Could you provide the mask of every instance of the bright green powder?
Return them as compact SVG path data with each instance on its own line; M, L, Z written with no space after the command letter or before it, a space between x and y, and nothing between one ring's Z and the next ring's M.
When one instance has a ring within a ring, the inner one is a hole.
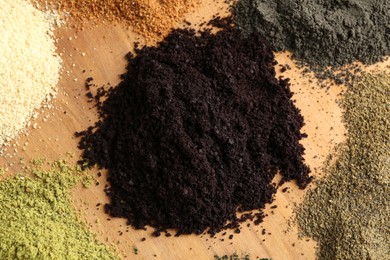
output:
M319 242L319 248L318 255L320 259L389 259L390 253L390 113L390 75L386 74L368 75L348 89L343 104L345 109L344 118L348 131L348 139L341 147L335 163L328 162L327 169L329 176L319 182L317 188L308 192L303 204L298 211L297 217L299 226L303 234L311 237Z
M50 170L43 170L39 165L30 170L35 177L23 177L19 176L0 182L0 259L117 259L116 255L106 246L99 242L96 238L79 219L71 204L70 195L71 188L82 179L83 173L79 167L72 167L61 161L57 161L52 165Z

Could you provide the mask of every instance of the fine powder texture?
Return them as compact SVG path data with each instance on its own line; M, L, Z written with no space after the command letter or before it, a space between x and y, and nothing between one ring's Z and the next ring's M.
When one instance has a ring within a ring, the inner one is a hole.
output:
M318 252L320 259L388 259L390 252L389 242L390 226L390 124L390 75L367 75L362 80L347 91L344 103L345 110L344 119L348 128L349 138L341 148L335 163L329 162L327 167L328 177L318 183L318 187L309 192L298 212L298 223L303 234L311 237L318 241L320 247Z
M55 88L58 83L61 59L55 54L56 49L52 37L52 29L49 20L45 19L45 14L37 10L26 1L22 0L9 1L7 0L0 0L0 87L0 147L9 140L16 137L27 124L33 114L35 109L39 108L43 102L51 98L55 95Z
M33 172L34 177L24 177L20 176L0 181L0 259L119 259L112 251L97 240L93 234L89 232L86 225L80 221L72 207L70 199L70 190L81 178L83 174L79 167L72 167L61 161L56 161L49 170L44 170L39 166L34 166L25 173Z
M384 56L390 55L390 1L386 0L278 0L272 1L266 0L239 0L234 9L236 24L246 33L260 30L278 51L290 50L298 60L303 61L315 69L318 75L324 77L324 68L329 66L336 67L342 66L356 61L360 61L367 64L371 64L382 60ZM329 70L325 72L332 74Z
M101 119L95 127L81 133L82 137L79 147L84 150L82 163L95 164L108 169L108 180L111 186L107 191L112 202L105 208L112 216L128 218L128 223L140 229L149 224L157 229L154 235L159 235L159 231L171 228L180 233L201 233L207 229L212 235L224 228L238 228L239 222L251 219L258 223L263 219L263 213L253 214L249 213L238 219L236 211L247 211L264 208L265 203L270 203L276 190L271 182L279 169L283 176L282 182L295 179L301 189L310 182L309 169L303 162L302 155L305 149L299 143L303 118L292 102L288 80L275 79L274 56L270 47L262 36L255 34L244 40L238 30L228 28L213 35L206 31L195 37L195 31L175 30L157 47L146 47L137 51L137 57L129 57L127 70L120 84L107 93L107 99L103 104L99 103Z
M64 13L69 14L77 19L83 21L87 20L99 23L105 21L120 21L132 26L135 32L147 37L159 37L167 35L171 29L179 23L183 21L185 15L190 12L201 3L201 0L147 0L95 0L80 0L76 1L72 0L65 0L61 1L53 0L34 0L47 8L54 8Z

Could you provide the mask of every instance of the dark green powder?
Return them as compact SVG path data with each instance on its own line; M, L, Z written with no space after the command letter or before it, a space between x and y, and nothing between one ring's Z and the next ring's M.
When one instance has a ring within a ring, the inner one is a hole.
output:
M99 242L91 232L87 229L86 225L79 220L75 211L72 207L70 199L70 189L82 179L83 173L78 167L70 167L62 161L54 162L50 170L44 170L40 167L35 165L31 171L35 177L18 176L0 182L0 259L117 259L116 255L106 246Z
M304 235L312 237L319 242L319 249L318 254L320 259L387 259L390 255L389 237L390 231L390 103L390 75L385 73L380 75L365 75L363 79L348 89L343 103L345 110L344 118L348 131L348 139L339 150L338 158L333 163L329 159L326 170L330 176L318 182L318 187L309 191L302 205L298 210L297 218L300 229Z
M291 50L298 60L310 66L316 73L319 78L335 78L337 83L342 83L344 79L348 79L353 76L345 71L341 73L336 73L335 69L358 60L368 65L382 60L385 56L390 55L390 1L386 0L265 0L239 0L234 7L235 19L238 26L247 34L253 31L260 31L274 46L277 51Z

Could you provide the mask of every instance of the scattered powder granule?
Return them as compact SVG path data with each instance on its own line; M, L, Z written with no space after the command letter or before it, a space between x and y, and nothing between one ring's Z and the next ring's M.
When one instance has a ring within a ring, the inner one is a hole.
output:
M43 12L37 10L30 4L26 1L20 0L0 0L0 87L0 146L17 136L27 124L30 119L34 114L34 110L40 107L44 101L49 101L56 93L56 87L59 77L61 61L57 54L55 53L56 49L53 38L53 29L51 24Z
M297 219L301 232L319 242L319 248L318 255L320 259L389 259L390 253L389 239L390 229L390 129L390 75L366 75L360 82L356 83L347 91L344 102L345 113L344 118L348 131L348 140L340 147L336 162L329 160L326 167L329 177L320 181L315 189L309 191L302 205L298 210Z

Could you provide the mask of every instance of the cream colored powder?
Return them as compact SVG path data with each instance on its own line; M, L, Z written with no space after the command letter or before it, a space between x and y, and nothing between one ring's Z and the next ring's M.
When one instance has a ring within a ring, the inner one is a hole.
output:
M53 38L53 32L52 25L43 12L39 11L26 1L22 0L0 0L0 105L0 147L18 135L27 125L34 113L34 110L42 106L43 102L50 100L56 93L56 86L58 82L61 64L61 60L56 53L56 49Z

